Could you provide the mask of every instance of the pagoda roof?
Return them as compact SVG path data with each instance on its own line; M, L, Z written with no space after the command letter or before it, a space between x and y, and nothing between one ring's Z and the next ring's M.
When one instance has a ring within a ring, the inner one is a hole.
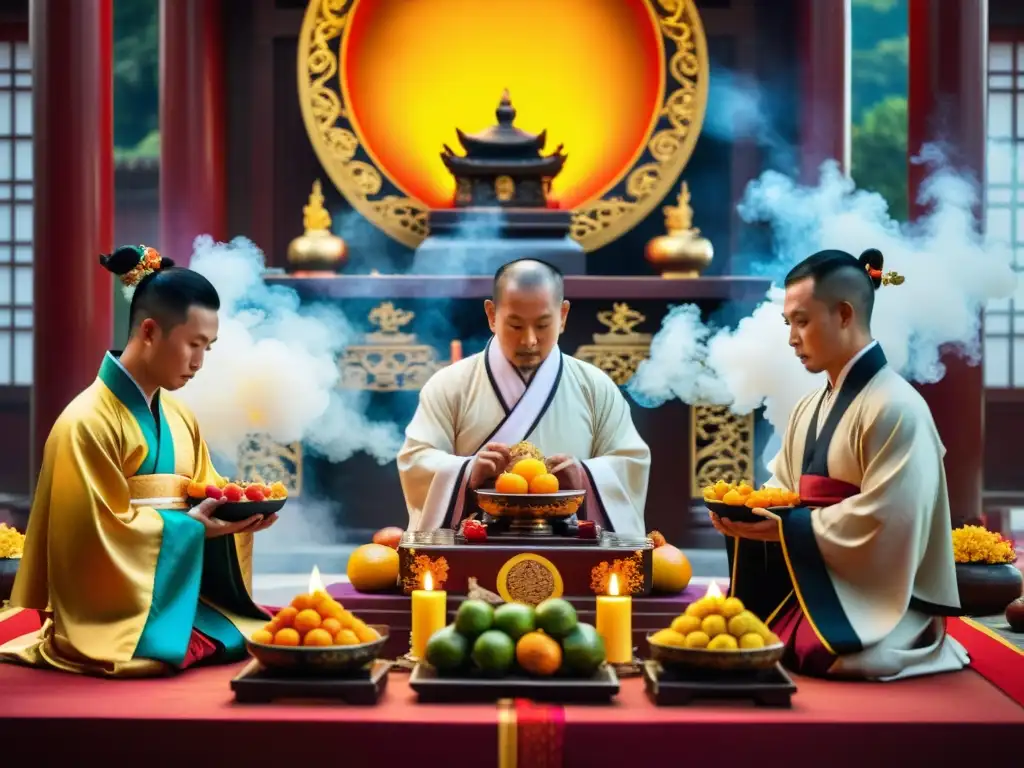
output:
M495 113L498 123L475 134L467 134L456 127L456 133L460 143L469 155L495 156L499 153L506 156L511 153L518 154L530 151L539 153L546 144L546 130L538 134L534 134L521 130L513 125L516 115L516 111L511 102L509 91L505 89Z

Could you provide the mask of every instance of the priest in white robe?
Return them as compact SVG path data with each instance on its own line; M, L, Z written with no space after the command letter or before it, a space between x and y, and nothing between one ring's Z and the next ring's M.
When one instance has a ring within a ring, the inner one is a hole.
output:
M809 371L827 373L826 386L802 399L791 414L769 485L799 491L802 505L779 514L757 509L764 522L744 523L712 517L713 525L732 539L729 545L732 592L765 619L787 645L785 664L798 672L811 675L886 680L960 669L969 661L963 647L945 632L945 617L960 614L942 444L929 409L919 392L887 365L884 353L869 331L875 289L882 283L882 254L872 248L858 259L842 251L820 251L793 269L787 278L784 312L794 350Z
M397 461L408 510L410 531L458 527L463 519L478 512L472 490L493 487L495 479L509 464L509 448L528 439L546 456L563 490L586 490L586 499L578 515L615 532L643 535L651 451L635 429L628 403L617 385L601 369L562 353L557 342L565 327L570 303L564 299L562 275L552 266L533 260L519 260L503 266L495 276L493 295L484 306L493 336L483 351L438 371L426 382Z

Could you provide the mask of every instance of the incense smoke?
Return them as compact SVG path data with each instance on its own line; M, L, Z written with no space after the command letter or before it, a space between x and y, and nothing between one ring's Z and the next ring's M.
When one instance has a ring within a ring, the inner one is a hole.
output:
M366 416L366 393L338 389L340 370L336 359L358 336L343 314L332 305L301 305L298 295L291 289L263 283L264 260L262 252L250 241L240 237L228 243L215 243L209 235L196 238L190 267L210 279L221 298L219 337L200 372L180 393L180 397L194 411L212 450L233 460L248 435L260 433L281 444L300 440L331 462L341 462L362 450L383 464L393 460L402 442L401 430L392 423L371 422Z
M936 150L928 149L923 156L931 171L921 190L921 201L931 206L931 213L913 225L894 222L881 195L856 189L834 162L823 164L819 185L807 188L772 170L750 184L738 209L745 223L767 222L773 230L775 254L764 267L775 280L764 301L734 328L711 328L701 322L696 306L674 307L653 340L650 359L640 366L628 389L638 403L652 408L674 397L684 401L729 405L734 412L745 413L764 405L766 419L780 432L796 402L822 383L821 375L808 374L788 346L788 331L781 318L782 278L793 265L820 249L837 248L856 255L871 246L884 252L886 270L895 270L907 278L903 285L882 287L877 293L872 321L872 334L881 343L892 366L908 379L921 383L937 382L946 373L940 359L941 347L951 345L975 364L980 361L980 314L987 301L1010 296L1017 285L1008 247L986 241L975 231L973 213L979 194L977 182L951 171Z

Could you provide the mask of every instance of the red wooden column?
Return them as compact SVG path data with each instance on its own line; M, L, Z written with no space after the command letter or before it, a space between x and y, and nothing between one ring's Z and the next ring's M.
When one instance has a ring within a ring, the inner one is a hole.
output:
M65 406L95 379L103 355L113 341L113 280L98 264L97 257L113 248L112 0L34 0L29 4L34 98L34 386L32 400L32 470L34 478L49 430Z
M838 160L843 173L850 173L850 142L851 0L802 0L800 61L801 67L801 153L800 162L801 178L804 183L816 183L821 162L830 159Z
M182 266L188 263L196 235L208 234L219 240L226 239L225 146L225 103L221 0L160 0L160 230L160 249Z
M926 143L942 139L955 166L971 173L982 182L985 176L987 36L988 0L909 0L908 192L912 219L927 212L917 201L918 192L928 170L913 161ZM954 353L944 356L947 373L939 383L919 388L930 406L947 451L945 464L954 526L980 518L983 470L984 388L981 366L971 366ZM980 204L977 221L984 222Z

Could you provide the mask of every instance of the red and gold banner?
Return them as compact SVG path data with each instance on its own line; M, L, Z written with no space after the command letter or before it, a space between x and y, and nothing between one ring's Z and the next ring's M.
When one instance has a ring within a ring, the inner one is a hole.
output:
M963 645L970 656L971 661L970 666L1017 703L1024 707L1024 651L1014 645L994 631L971 619L965 617L947 619L947 632Z
M563 758L565 716L563 706L538 704L524 699L505 699L498 702L498 768L562 768Z

